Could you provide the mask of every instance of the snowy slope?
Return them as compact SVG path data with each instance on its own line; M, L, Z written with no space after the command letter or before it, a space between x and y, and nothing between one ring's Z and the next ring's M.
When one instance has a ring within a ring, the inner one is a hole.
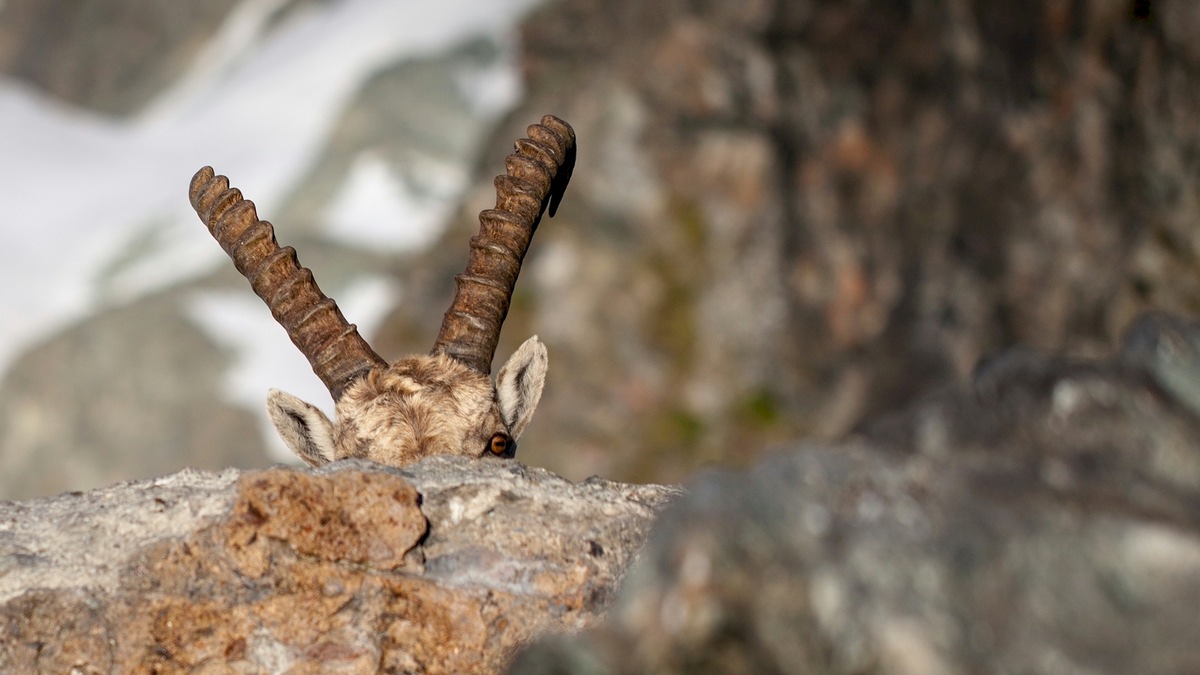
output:
M352 0L314 5L265 32L265 21L279 0L246 0L230 17L194 70L136 120L115 121L64 107L15 82L0 80L0 214L0 284L9 291L0 295L0 373L29 344L106 303L125 301L164 285L208 271L225 260L188 208L185 186L195 169L212 163L261 204L277 203L313 156L341 110L367 77L384 65L409 57L434 53L477 35L510 35L516 22L538 0ZM407 211L411 221L434 227L459 186L449 179L442 203L416 202L376 167L363 166L361 184L346 186L345 216L332 233L352 244L378 241L378 234L355 228L354 223L378 222L369 209L391 210L384 222L394 222L395 211ZM493 87L479 89L480 108L498 110L514 103L516 74L492 73ZM419 232L392 244L419 246L432 239L431 232ZM131 262L128 251L135 242L141 251ZM369 325L374 317L353 317Z

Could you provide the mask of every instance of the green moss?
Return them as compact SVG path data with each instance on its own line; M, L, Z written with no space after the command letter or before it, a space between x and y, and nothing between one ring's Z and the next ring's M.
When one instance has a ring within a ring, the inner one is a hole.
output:
M522 284L518 283L511 296L509 310L510 313L527 313L532 311L536 305L536 293L526 288L522 288Z
M740 424L753 430L766 430L777 426L784 420L779 399L772 392L761 390L750 395L740 401L737 408L736 415Z
M690 412L679 409L669 410L664 420L676 446L694 446L704 435L704 425L700 417Z
M672 283L666 290L661 304L652 315L650 343L660 347L668 356L673 376L677 379L690 368L694 362L696 347L696 296L685 285Z
M623 479L642 482L662 480L664 471L671 473L668 467L684 467L689 469L705 461L702 444L708 437L711 431L700 416L676 406L650 414L640 420L641 430L638 434L648 451L638 453L630 458L630 463L621 473Z
M707 249L708 241L706 222L699 204L692 200L677 199L672 202L670 211L683 244L691 254L701 254Z
M659 346L669 355L673 373L677 378L682 376L693 366L698 326L696 311L700 289L705 281L706 265L707 228L699 206L690 201L674 200L667 223L676 229L676 236L671 239L683 246L651 252L645 267L665 285L660 304L652 314L649 342Z

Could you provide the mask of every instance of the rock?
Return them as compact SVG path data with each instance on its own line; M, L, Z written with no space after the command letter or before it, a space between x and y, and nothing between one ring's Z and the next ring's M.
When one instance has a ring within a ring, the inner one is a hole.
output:
M1195 344L1200 323L1156 315L1138 323L1121 360L1081 361L1015 352L982 368L971 383L950 389L867 427L857 438L840 445L800 444L745 473L713 471L691 483L687 494L663 514L604 625L577 638L549 638L518 657L510 673L844 673L943 674L969 672L1112 673L1176 673L1196 670L1200 627L1192 618L1200 598L1200 409L1163 383L1160 356L1145 357L1144 344Z
M28 672L199 671L208 672L497 672L517 645L549 630L577 630L597 621L622 573L639 548L655 512L680 492L674 487L621 485L597 479L576 484L515 462L433 458L401 470L358 461L341 462L322 470L276 468L259 471L181 472L163 478L24 502L0 503L0 670Z
M114 115L131 115L184 74L210 38L219 28L236 3L232 0L221 0L190 7L175 7L140 1L118 3L107 0L53 0L49 1L11 0L0 5L0 72L22 80L63 101ZM276 12L287 5L280 2Z
M252 413L227 401L225 373L235 359L186 316L187 292L168 291L78 322L31 349L3 375L0 403L0 498L21 499L99 487L121 481L153 478L187 467L215 470L231 467L259 469L268 465Z

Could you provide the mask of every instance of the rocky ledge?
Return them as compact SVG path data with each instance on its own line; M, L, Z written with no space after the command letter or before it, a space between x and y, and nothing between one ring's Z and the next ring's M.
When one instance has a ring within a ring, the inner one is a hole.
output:
M131 482L100 490L22 502L0 502L0 671L7 672L493 672L501 669L517 646L542 633L584 628L596 621L646 534L656 511L680 492L677 488L620 484L594 479L576 484L512 461L432 458L400 470L352 460L320 470L291 468L215 473L185 471L156 480Z

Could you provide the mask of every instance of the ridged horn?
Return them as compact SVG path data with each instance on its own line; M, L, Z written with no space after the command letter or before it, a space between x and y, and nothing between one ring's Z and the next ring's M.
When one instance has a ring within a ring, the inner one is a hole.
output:
M546 114L539 123L527 127L528 137L515 142L515 152L505 159L507 173L494 179L497 195L495 208L480 212L480 232L470 240L470 255L465 272L455 277L456 292L431 353L445 354L484 374L488 374L524 256L543 213L548 207L550 216L554 216L573 171L576 153L575 133L569 124L556 117Z
M265 302L277 322L282 326L336 401L349 385L372 369L388 365L358 333L355 325L347 322L334 301L323 294L317 285L310 270L300 266L294 248L278 246L271 223L258 219L254 204L244 198L238 189L230 187L228 179L206 166L198 171L191 180L189 194L191 204L212 235L232 259L238 271L248 279L254 292Z

